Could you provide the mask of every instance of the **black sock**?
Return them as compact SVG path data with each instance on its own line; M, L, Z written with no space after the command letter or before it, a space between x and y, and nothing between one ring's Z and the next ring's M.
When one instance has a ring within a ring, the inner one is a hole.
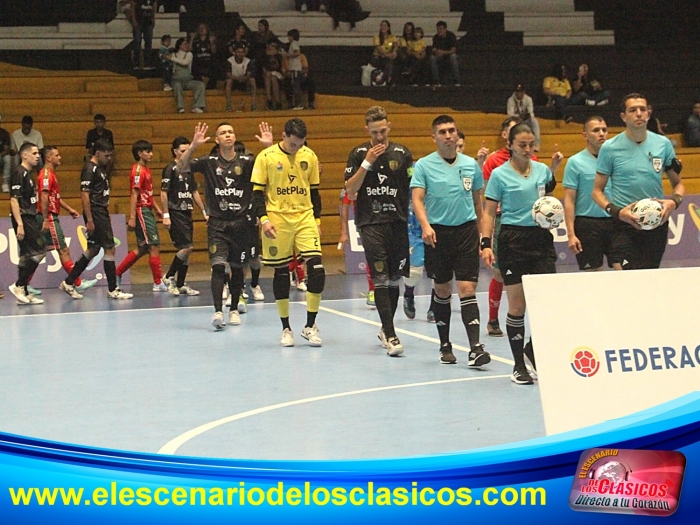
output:
M285 318L280 318L283 326L283 330L288 329L292 330L291 329L289 321L289 317L283 317Z
M183 260L176 255L173 260L165 276L168 279L173 277L179 270L179 269L183 263Z
M397 310L400 294L400 290L397 284L395 287L394 285L389 285L389 296L391 304L392 320Z
M523 355L525 328L524 315L518 316L507 314L506 321L506 329L516 368L525 366Z
M24 265L18 267L18 278L15 284L19 287L25 288L26 293L26 287L32 275L38 267L38 263L29 258Z
M433 311L439 335L441 346L450 342L449 334L450 332L451 304L451 295L445 298L441 298L434 294L434 300Z
M431 300L430 304L429 311L435 311L435 297L436 297L434 289L432 290L431 291Z
M480 315L476 296L472 296L468 297L460 298L460 307L462 320L465 326L470 346L473 347L480 342Z
M244 284L244 275L243 268L237 267L231 267L231 275L229 281L229 290L232 296L231 309L237 308L237 304Z
M83 254L74 265L72 270L65 280L66 284L70 285L74 285L75 281L82 273L89 264L90 260Z
M259 285L259 278L261 270L260 268L252 268L251 266L251 280L250 284L251 288L254 288Z
M180 266L177 272L176 287L181 288L185 285L186 276L188 272L189 265L184 263L180 265Z
M315 323L316 317L318 312L311 312L307 311L307 319L306 326L309 327L313 327Z
M223 309L222 305L223 301L222 297L223 291L227 278L224 265L222 264L217 264L212 268L211 287L213 297L214 307L216 312L222 312ZM233 294L233 289L228 292ZM234 303L232 299L232 306Z
M114 260L103 260L103 267L105 274L107 278L108 285L108 289L111 293L113 291L117 288L116 269L116 264Z
M389 289L387 286L375 284L375 304L382 324L382 328L386 337L388 338L396 336L393 321L392 302Z
M412 298L414 297L414 293L415 287L411 286L405 285L404 297L408 298Z

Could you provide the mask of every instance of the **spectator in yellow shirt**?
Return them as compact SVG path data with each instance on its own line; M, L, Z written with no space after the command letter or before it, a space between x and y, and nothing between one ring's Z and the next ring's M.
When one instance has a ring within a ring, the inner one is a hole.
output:
M403 34L399 41L400 45L399 51L403 64L404 70L410 84L415 85L424 81L425 77L427 60L427 55L426 51L427 45L423 38L424 35L422 27L415 28L413 23L409 22L405 24Z
M567 77L567 71L565 65L556 65L553 69L551 76L546 77L543 82L543 92L555 107L555 117L559 119L563 119L568 123L574 119L567 113L567 107L570 103L572 89Z
M399 43L396 37L392 35L390 23L386 20L380 21L380 28L379 33L375 35L373 43L374 49L372 65L383 70L386 83L389 84L392 82L394 64L398 56L398 51Z

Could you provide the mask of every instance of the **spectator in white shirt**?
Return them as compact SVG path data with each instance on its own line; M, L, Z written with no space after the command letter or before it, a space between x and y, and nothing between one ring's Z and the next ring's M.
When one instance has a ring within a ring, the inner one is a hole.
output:
M535 116L533 102L531 97L525 93L525 88L523 84L518 84L513 93L507 102L507 112L508 116L519 117L523 123L527 124L532 130L535 137L535 151L539 151L540 147L540 129L538 121Z
M25 115L22 119L21 124L21 128L16 130L12 134L12 150L17 153L22 145L23 144L28 142L35 144L40 151L44 146L42 134L37 130L33 128L33 117L29 115ZM19 155L15 155L14 160L15 166L19 166L20 157ZM43 165L40 158L38 168L40 170Z

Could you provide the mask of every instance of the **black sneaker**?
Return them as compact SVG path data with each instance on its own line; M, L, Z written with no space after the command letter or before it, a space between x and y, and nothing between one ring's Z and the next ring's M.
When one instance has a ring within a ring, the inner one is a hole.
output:
M516 384L523 385L532 385L534 382L532 378L525 367L518 367L517 364L514 368L513 373L510 380Z
M480 343L476 343L472 348L469 354L468 366L474 368L478 368L489 363L491 360L490 354L484 350L484 345Z
M500 327L498 319L493 319L495 320L490 320L487 324L487 332L489 336L496 337L501 337L505 336Z
M523 348L525 363L529 373L533 379L533 380L537 380L537 373L533 348L531 340Z
M405 314L407 318L411 320L415 319L416 312L415 305L415 298L412 296L404 296L403 303L403 309Z
M446 343L440 347L440 364L456 364L457 360L454 354L453 355L452 347L451 343Z

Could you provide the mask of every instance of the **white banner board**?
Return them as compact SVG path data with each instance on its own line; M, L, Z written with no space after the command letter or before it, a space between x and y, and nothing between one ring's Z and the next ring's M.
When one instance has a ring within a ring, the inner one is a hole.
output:
M700 389L700 321L696 308L700 285L700 268L669 269L525 276L523 280L529 321L536 358L546 431L550 434L573 430L631 414Z

